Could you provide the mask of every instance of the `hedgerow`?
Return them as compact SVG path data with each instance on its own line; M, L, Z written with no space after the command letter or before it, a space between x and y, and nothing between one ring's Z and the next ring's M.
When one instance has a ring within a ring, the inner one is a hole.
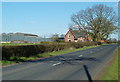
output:
M10 60L11 57L17 57L15 58L20 57L24 57L37 56L37 54L49 52L57 51L66 49L75 48L73 49L81 48L85 46L100 45L100 43L96 42L78 42L76 43L73 42L69 43L54 43L48 44L34 45L30 45L16 46L2 46L2 60Z

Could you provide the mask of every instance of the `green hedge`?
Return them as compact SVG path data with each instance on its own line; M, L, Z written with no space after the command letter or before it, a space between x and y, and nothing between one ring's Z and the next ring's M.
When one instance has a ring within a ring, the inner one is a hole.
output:
M10 57L27 57L34 56L41 53L50 52L62 50L72 48L77 48L75 49L80 48L81 48L85 46L99 45L98 44L98 42L79 42L77 43L54 43L50 44L38 45L30 45L16 46L2 46L2 59L5 60L10 60ZM99 44L100 46L100 43Z

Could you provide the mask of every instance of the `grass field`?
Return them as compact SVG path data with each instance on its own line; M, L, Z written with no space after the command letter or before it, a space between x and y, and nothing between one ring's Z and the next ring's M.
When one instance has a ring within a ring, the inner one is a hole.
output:
M0 46L16 46L29 45L37 45L42 44L46 44L57 43L55 42L43 42L39 43L0 43ZM103 43L100 45L109 45L107 43ZM65 42L61 42L59 43L63 43ZM115 44L115 43L114 42L114 44Z
M107 69L103 75L101 79L104 80L118 80L118 76L120 76L120 74L117 73L120 73L120 69L118 72L118 66L120 66L120 62L118 65L118 60L120 57L120 47L119 47L115 54L116 57L115 58L111 64L112 65L110 65L105 69Z
M0 44L0 46L12 46L25 45L30 45L41 44L39 43L4 43Z
M13 57L9 58L13 61L0 61L1 64L2 62L2 65L11 64L15 63L24 62L29 60L33 60L39 58L49 57L52 56L59 55L71 52L82 50L91 48L95 47L99 47L97 46L87 46L89 47L85 47L77 49L70 49L58 51L47 53L37 54L39 55L32 57L34 56L30 57L21 57L17 58Z

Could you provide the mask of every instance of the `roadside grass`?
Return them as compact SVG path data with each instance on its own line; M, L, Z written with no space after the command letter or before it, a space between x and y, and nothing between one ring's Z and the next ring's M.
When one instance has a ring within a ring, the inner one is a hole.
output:
M99 46L88 46L86 47L85 47L77 49L70 49L64 50L53 52L48 53L38 54L38 57L42 57L51 56L59 55L72 52L78 51L91 48L97 47Z
M76 49L69 49L58 51L46 53L38 54L37 56L25 57L18 57L20 58L16 57L12 57L11 56L10 61L6 60L0 61L1 64L4 65L10 64L23 62L31 60L35 60L35 59L48 57L53 56L64 54L77 51L91 48L97 47L101 46L99 45L95 46L87 46L82 48Z
M111 66L110 64L106 69L107 69L101 78L103 80L118 80L118 76L119 76L120 76L120 74L119 75L117 74L120 73L120 70L119 69L119 73L118 70L118 66L120 66L120 62L118 65L118 60L120 57L120 46L116 51L115 56L116 56L112 63L111 62ZM118 59L118 57L119 57L119 58Z
M109 45L106 43L102 43L104 44L100 44L103 45Z
M100 45L110 45L107 43L103 43ZM109 43L112 44L119 44L117 43Z
M3 65L16 63L15 61L0 61L0 66L2 64Z

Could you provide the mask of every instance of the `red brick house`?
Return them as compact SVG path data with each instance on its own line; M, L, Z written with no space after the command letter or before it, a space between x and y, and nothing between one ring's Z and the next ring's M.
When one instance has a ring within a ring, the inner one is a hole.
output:
M101 43L102 41L102 43L106 41L102 40L100 40Z
M65 34L64 38L65 42L79 42L77 41L85 42L89 40L90 41L92 41L92 39L87 37L89 36L88 35L84 33L82 33L77 30L75 30L69 29L67 33Z

